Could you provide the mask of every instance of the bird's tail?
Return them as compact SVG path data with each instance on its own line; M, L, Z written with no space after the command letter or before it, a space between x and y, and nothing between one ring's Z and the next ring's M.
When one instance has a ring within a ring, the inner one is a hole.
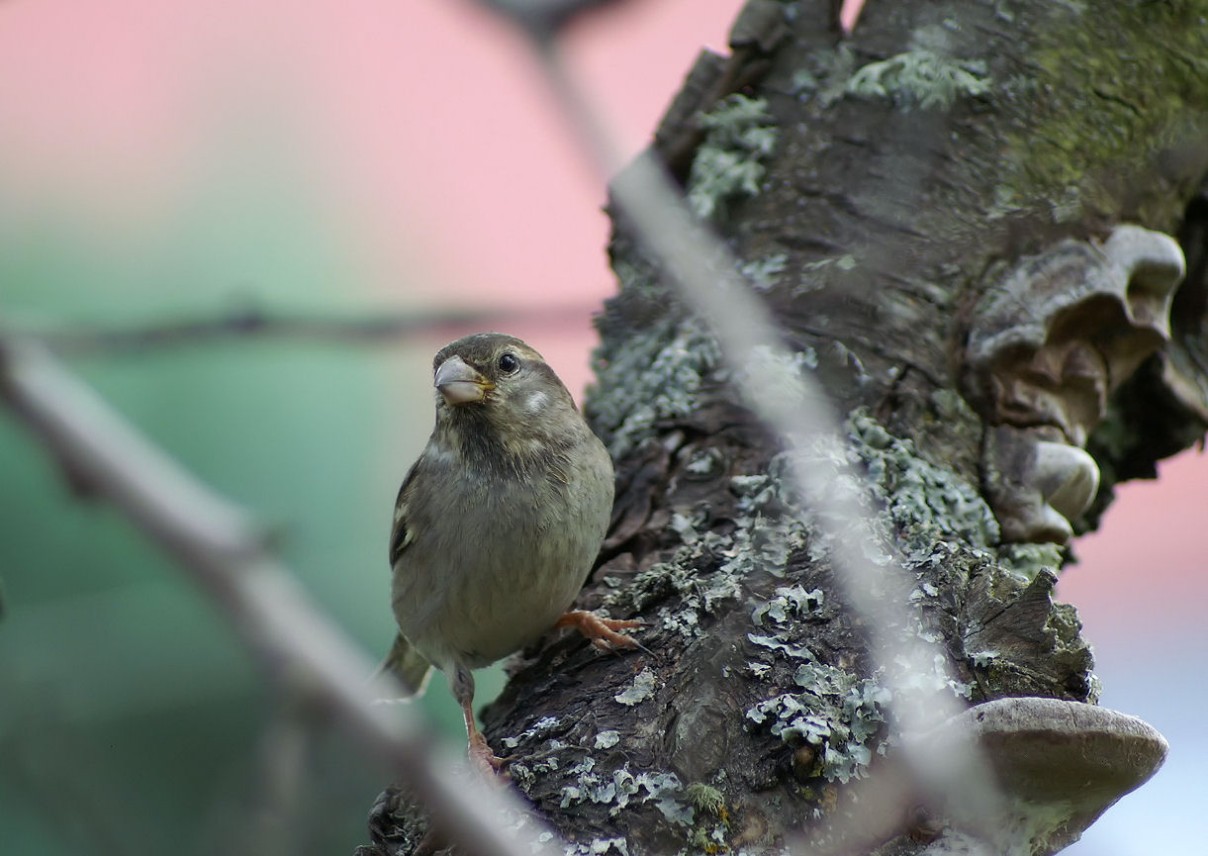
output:
M432 665L409 642L401 633L396 635L390 650L372 676L371 681L376 681L382 674L388 674L394 677L406 692L406 698L416 698L422 695L426 689L431 675Z

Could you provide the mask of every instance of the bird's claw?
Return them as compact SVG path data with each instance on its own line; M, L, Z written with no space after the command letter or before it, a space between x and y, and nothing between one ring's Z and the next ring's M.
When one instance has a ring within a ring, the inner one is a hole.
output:
M469 737L468 756L471 763L487 781L505 780L510 777L503 767L509 762L510 758L496 756L485 739L480 733L476 732Z
M652 653L634 638L620 631L634 629L643 626L642 621L603 618L584 610L574 610L564 614L555 625L557 628L572 627L589 639L594 647L602 651L615 651L619 649L638 649Z

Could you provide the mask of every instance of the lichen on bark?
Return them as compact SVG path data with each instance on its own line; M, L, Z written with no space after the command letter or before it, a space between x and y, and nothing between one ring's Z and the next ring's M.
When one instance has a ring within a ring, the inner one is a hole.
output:
M1051 597L1065 552L1059 544L1008 544L987 498L984 454L994 420L961 378L974 311L1014 261L1063 241L1102 239L1121 219L1171 232L1208 174L1208 73L1204 3L905 2L869 8L853 40L840 44L821 3L754 1L766 38L742 34L729 58L704 55L655 140L672 173L710 202L704 209L780 322L779 336L798 356L792 370L808 373L826 389L845 424L847 448L816 450L820 465L839 454L862 474L879 541L873 558L912 583L902 629L933 643L939 659L904 695L942 693L971 705L1018 695L1094 703L1099 689L1075 610ZM513 782L576 853L776 853L801 826L829 816L849 789L892 762L898 744L890 711L910 699L894 697L870 651L867 625L847 602L817 517L826 509L802 507L787 476L784 449L745 409L714 338L662 280L662 272L619 216L610 252L621 287L599 318L601 341L585 412L612 452L619 476L612 528L579 605L645 621L642 651L605 656L575 639L549 638L514 661L505 693L483 713L487 736L513 756ZM1159 425L1137 425L1151 399L1123 385L1093 453L1134 471L1204 431L1185 399L1172 394ZM1204 342L1203 300L1184 306L1184 387L1208 375L1194 357ZM922 853L918 827L894 816L867 853ZM919 94L928 74L946 79L951 98ZM1183 239L1189 261L1206 232ZM1018 852L1048 852L1047 837Z

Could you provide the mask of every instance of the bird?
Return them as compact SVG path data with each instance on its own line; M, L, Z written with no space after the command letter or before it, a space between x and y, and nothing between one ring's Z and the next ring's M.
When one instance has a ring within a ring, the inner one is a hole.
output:
M464 718L470 760L485 774L498 773L507 761L495 755L474 722L474 671L527 646L554 628L574 627L602 650L643 647L625 631L642 625L639 621L610 619L570 607L591 572L610 522L614 490L614 468L605 446L591 430L564 384L537 351L515 336L492 332L467 335L440 348L433 361L436 413L432 435L403 480L396 502L388 552L392 573L392 608L399 630L381 669L393 675L412 696L423 693L434 666L444 672Z

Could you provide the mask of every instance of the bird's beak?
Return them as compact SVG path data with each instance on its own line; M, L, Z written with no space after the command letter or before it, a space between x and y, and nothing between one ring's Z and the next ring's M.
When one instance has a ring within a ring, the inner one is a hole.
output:
M493 384L466 363L458 356L452 356L445 360L436 370L434 384L448 405L453 406L482 401L488 392L494 388Z

